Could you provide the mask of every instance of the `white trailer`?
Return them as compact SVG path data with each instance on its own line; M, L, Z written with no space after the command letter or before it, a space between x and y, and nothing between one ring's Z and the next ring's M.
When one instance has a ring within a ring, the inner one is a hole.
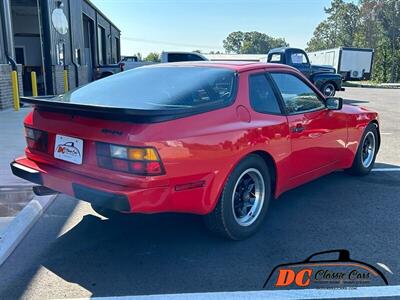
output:
M310 61L312 64L321 65L328 65L334 67L339 74L341 74L344 80L369 80L371 77L373 61L374 49L362 48L355 48L341 47L337 48L317 51L307 53Z

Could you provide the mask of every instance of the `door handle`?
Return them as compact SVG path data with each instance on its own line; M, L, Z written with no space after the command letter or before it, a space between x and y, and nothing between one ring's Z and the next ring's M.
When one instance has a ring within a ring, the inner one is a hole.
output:
M294 133L299 133L303 131L304 131L305 128L304 128L302 124L297 124L297 125L291 128L291 131Z

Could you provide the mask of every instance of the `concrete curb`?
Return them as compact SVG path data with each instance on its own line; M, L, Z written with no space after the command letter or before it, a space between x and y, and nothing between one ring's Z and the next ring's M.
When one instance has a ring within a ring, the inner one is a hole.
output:
M35 196L18 214L14 219L8 226L6 230L0 236L0 266L5 262L8 257L18 245L51 203L57 195L51 195L49 196Z
M386 89L400 89L400 84L366 84L354 82L345 82L343 85L343 87L365 88L369 88Z

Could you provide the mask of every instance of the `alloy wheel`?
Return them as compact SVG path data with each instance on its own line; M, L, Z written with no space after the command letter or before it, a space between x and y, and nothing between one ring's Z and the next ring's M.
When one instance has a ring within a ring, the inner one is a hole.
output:
M265 186L262 174L256 168L249 168L240 175L234 187L232 198L232 207L235 219L238 224L242 226L248 226L254 223L262 210L265 196Z
M375 135L370 131L365 135L362 146L362 151L361 158L363 166L366 168L370 167L371 164L374 158L375 152Z

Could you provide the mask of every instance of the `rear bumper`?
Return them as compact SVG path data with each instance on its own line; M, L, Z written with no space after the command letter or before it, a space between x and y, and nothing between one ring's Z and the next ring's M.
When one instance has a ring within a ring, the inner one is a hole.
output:
M210 190L207 183L213 182L214 174L201 174L193 178L193 176L175 179L168 179L167 183L164 179L160 186L146 187L136 187L123 185L116 182L112 183L73 172L67 169L57 168L51 165L35 161L25 157L21 157L11 163L11 168L14 175L43 186L55 191L63 193L98 206L109 208L118 211L129 213L149 213L172 212L179 212L199 214L203 215L208 213L213 209L214 204L210 199ZM201 186L191 184L202 182Z
M15 161L10 164L10 166L13 174L16 176L39 185L43 185L43 183L42 176L40 172L36 170L17 163Z
M91 203L97 206L105 207L110 209L122 212L130 212L131 210L128 198L126 195L107 192L87 187L79 184L73 183L72 185L74 192L74 196L79 199L90 199Z
M70 195L82 200L87 201L95 205L104 207L112 209L117 211L124 212L130 212L131 210L130 204L127 195L104 191L86 186L81 184L75 183L71 184L73 193L74 194ZM40 185L44 185L44 178L48 176L34 168L28 167L18 162L14 161L10 165L12 171L14 175L29 181ZM65 189L64 191L68 193Z
M170 191L169 187L165 187L140 189L113 184L52 167L53 166L35 162L26 158L20 158L10 164L11 169L14 175L37 184L45 186L51 189L91 203L95 205L100 206L127 213L131 212L152 213L170 211L174 210L170 203Z

